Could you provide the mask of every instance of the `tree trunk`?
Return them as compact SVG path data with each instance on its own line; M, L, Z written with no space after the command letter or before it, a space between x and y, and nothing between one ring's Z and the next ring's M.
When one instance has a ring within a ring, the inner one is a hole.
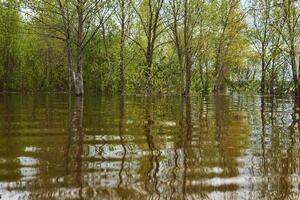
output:
M124 57L125 57L124 53L125 43L125 4L124 0L122 0L121 3L121 30L120 53L120 58L119 75L119 93L122 94L124 93L125 83L124 71L125 69Z
M178 61L180 69L181 88L181 95L184 95L185 91L184 73L184 66L183 55L182 48L180 44L180 41L177 28L177 22L175 19L174 26L175 42L176 47L177 49L177 53Z
M180 75L181 87L180 89L181 95L184 95L185 91L184 72L184 58L183 51L181 43L181 39L179 34L178 31L178 20L179 15L177 10L176 10L178 5L173 1L172 9L173 13L173 21L174 19L173 30L172 30L174 37L174 42L176 47L177 53L178 62L180 70Z
M185 91L185 95L189 95L190 94L190 90L191 72L191 61L190 42L190 37L189 22L190 18L189 13L189 4L188 0L185 0L184 9L184 33L185 51L185 62L186 68L186 82L185 80L186 86Z
M106 34L105 24L102 24L102 38L104 47L105 55L105 59L108 66L109 71L108 72L108 76L112 77L113 75L113 66L111 64L111 58L108 46ZM113 84L112 79L109 79L106 89L106 91L111 92L113 88Z
M297 72L296 66L296 62L295 53L293 45L292 44L291 55L291 64L293 76L294 91L296 96L300 95L300 88Z
M83 25L84 21L83 16L83 6L81 1L79 1L77 7L78 21L77 40L76 39L77 45L77 67L75 79L74 83L75 85L75 95L78 96L82 96L84 93L84 87L82 71L83 67L83 52L82 48L83 34Z
M291 63L293 78L294 90L295 90L294 92L296 96L300 95L299 81L298 78L296 66L296 60L294 46L292 43L290 53L291 59Z
M146 94L149 95L151 94L152 87L151 78L151 74L152 62L152 58L148 58L147 61L148 59L147 64L147 66L145 70L146 86ZM152 57L152 55L147 55L150 57Z
M73 67L72 50L71 43L70 34L69 36L69 31L67 31L66 44L67 58L68 74L69 74L68 77L68 83L69 93L71 93L72 89L72 81L75 82L75 75Z
M262 60L261 58L262 65L262 69L261 69L262 71L261 74L262 72L261 77L261 94L264 95L265 93L265 76L266 68L265 53L265 49L263 44L262 51Z
M223 75L222 70L222 66L220 66L216 69L218 69L217 72L217 76L214 86L214 91L215 93L219 93L224 89L222 85L222 77Z
M219 93L220 92L223 90L222 82L223 76L223 66L220 60L221 59L220 57L220 53L222 52L219 52L217 56L216 69L216 77L214 85L214 89L213 89L215 93Z
M274 85L275 83L275 77L276 79L275 74L275 61L272 61L272 67L271 76L270 89L270 93L271 95L275 95Z
M82 74L80 73L76 73L74 84L75 88L75 95L78 96L82 96L84 93L84 88Z
M146 61L145 77L146 79L146 93L147 95L151 94L152 87L151 80L151 71L153 60L153 49L154 44L152 40L152 37L156 37L157 36L153 36L152 21L152 17L151 17L148 30L148 39L147 44Z
M148 96L151 92L151 77L152 59L153 58L152 51L152 45L154 45L152 42L152 37L156 37L157 36L153 35L153 28L154 30L153 23L153 10L151 1L148 2L149 14L150 12L148 28L147 41L146 58L146 67L145 71L146 85L146 93Z
M208 65L208 61L207 59L205 66L205 80L204 93L208 93L209 87L209 78Z
M55 1L58 3L59 8L61 17L62 17L63 22L66 46L67 61L68 75L68 86L69 94L71 93L72 89L72 80L74 84L75 82L75 74L73 66L72 49L71 39L70 28L70 21L68 12L66 12L64 7L63 6L61 1L59 0Z
M223 65L221 59L222 59L222 55L223 40L225 29L224 27L223 33L220 39L218 47L216 62L215 71L216 69L216 79L215 79L213 91L216 93L219 93L222 89L222 85L223 71Z
M181 85L181 95L184 95L185 93L185 88L184 83L185 85L184 76L184 69L183 58L182 51L180 48L180 52L178 49L179 53L178 51L178 57L180 69L180 73Z
M289 43L289 52L291 61L290 62L292 70L293 81L294 87L294 92L296 96L300 95L299 76L297 68L296 57L296 46L295 48L296 40L295 36L296 32L295 29L296 24L294 22L294 15L295 13L291 11L295 8L296 9L293 1L287 1L287 7L284 7L284 11L286 15L287 21L286 20L287 26L288 35Z
M261 94L264 95L265 93L265 70L262 70L261 84Z

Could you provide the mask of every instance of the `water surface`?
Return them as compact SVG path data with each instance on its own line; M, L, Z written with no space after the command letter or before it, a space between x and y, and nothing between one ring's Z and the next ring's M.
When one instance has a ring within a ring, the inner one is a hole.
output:
M300 199L300 184L299 100L289 98L236 95L202 96L182 99L178 96L162 97L124 96L86 96L82 99L65 95L36 95L2 94L0 98L0 193L2 199L171 199Z

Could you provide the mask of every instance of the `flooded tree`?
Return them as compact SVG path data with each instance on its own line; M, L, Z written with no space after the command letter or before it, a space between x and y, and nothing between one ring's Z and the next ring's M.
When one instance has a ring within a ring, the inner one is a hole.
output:
M145 63L144 76L146 83L146 93L150 95L152 88L152 68L154 57L155 50L158 48L156 47L162 45L157 43L158 37L162 34L164 29L162 26L163 25L162 20L162 9L164 4L164 0L157 0L153 1L149 0L141 0L136 6L136 1L131 1L131 5L132 5L135 12L138 20L140 24L141 32L144 34L145 38L141 38L140 41L134 38L130 37L130 38L142 51L145 58Z
M4 1L0 4L1 10L0 21L2 25L0 31L0 48L4 47L6 53L1 55L2 60L0 74L2 90L43 91L65 91L73 89L76 95L83 95L84 89L95 92L104 91L111 92L118 91L122 94L129 93L179 93L183 95L214 92L223 93L229 91L258 91L258 86L263 94L293 93L298 95L298 53L297 49L299 5L294 1L284 1L280 3L275 1L255 0L244 2L238 0L222 1L197 1L191 0L183 1L173 0L169 1L119 0L115 3L109 0L68 1L62 0L42 1L21 0L23 1Z

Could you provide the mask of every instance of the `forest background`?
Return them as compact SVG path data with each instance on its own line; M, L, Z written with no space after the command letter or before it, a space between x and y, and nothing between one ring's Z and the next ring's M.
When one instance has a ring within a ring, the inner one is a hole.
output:
M300 3L293 0L251 0L247 1L233 0L0 0L0 91L31 91L38 92L71 91L77 95L82 95L85 91L94 92L109 92L155 94L180 94L184 95L213 92L220 93L227 91L251 91L263 94L300 94Z

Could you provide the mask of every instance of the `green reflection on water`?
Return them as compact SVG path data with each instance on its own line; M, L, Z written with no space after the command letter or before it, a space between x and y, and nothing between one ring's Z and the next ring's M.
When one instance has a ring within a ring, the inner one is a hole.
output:
M175 96L163 97L121 96L86 96L82 99L65 95L42 95L26 96L12 94L0 96L0 193L3 198L48 199L213 199L274 199L299 198L299 149L299 103L297 99L234 95L230 96L225 95L184 98Z

